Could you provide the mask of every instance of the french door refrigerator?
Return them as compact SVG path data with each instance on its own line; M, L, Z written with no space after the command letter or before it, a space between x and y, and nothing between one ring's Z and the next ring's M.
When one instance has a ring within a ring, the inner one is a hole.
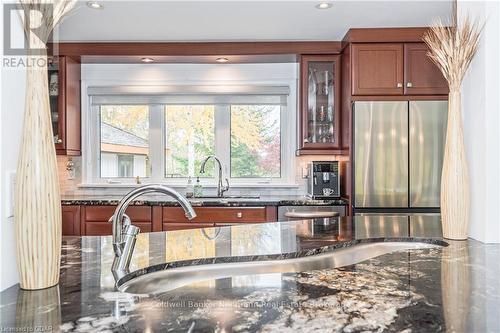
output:
M354 103L353 112L353 192L354 214L366 214L375 213L379 214L414 213L439 213L440 197L440 183L446 133L447 111L447 101L360 101Z

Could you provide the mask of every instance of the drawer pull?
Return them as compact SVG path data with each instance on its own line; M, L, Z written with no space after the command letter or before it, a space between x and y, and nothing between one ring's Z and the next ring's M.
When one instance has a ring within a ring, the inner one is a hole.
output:
M243 216L242 212L239 212L235 215L237 215L237 218L242 218Z

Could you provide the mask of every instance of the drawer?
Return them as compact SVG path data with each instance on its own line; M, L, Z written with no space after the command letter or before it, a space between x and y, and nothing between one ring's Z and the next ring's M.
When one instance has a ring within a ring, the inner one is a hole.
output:
M112 223L104 223L101 221L97 222L86 222L85 227L85 234L88 236L101 236L112 235ZM151 223L145 222L132 223L139 228L141 232L151 232L152 227Z
M197 217L191 221L194 222L210 222L214 223L219 222L267 222L266 207L194 207ZM163 223L181 222L188 221L182 208L178 207L163 207Z
M85 206L85 221L101 222L106 221L113 215L116 208L116 206ZM131 206L127 208L125 213L130 217L133 222L152 222L152 208L149 206Z
M194 229L212 227L214 226L214 223L188 223L190 222L183 223L172 222L168 223L163 223L163 231L170 231L181 230Z

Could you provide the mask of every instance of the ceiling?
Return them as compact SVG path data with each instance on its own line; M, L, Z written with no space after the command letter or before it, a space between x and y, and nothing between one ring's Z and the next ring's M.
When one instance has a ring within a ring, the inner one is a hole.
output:
M349 28L380 27L405 27L428 26L436 16L448 17L451 11L453 0L439 1L413 1L409 0L391 1L375 1L333 0L331 8L322 10L314 7L320 1L269 1L265 0L243 1L166 1L98 1L105 7L101 9L92 9L87 6L85 1L79 1L76 7L61 25L55 39L68 42L85 41L241 41L341 40Z

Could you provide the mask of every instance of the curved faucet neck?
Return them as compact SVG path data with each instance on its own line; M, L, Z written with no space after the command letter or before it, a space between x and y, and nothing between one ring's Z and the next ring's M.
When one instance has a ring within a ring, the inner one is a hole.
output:
M115 247L120 247L123 242L123 237L122 233L123 229L122 221L126 210L132 201L143 194L154 193L162 193L173 197L177 201L186 212L186 216L190 219L194 218L196 215L189 201L178 192L173 189L163 185L151 184L136 188L127 194L119 203L112 218L113 228L112 226L113 238L113 243L115 248L115 252L118 257L120 255Z

